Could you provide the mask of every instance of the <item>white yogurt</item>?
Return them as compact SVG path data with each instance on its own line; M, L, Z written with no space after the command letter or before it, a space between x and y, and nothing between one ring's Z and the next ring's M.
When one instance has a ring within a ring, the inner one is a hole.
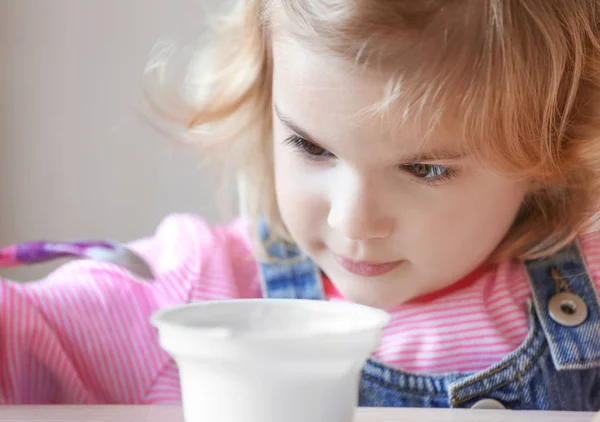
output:
M379 343L381 330L389 321L389 315L383 311L355 304L320 301L280 299L250 299L240 300L200 302L161 310L152 316L152 324L158 328L160 345L173 357L179 369L185 422L351 422L357 402L360 374L363 364Z

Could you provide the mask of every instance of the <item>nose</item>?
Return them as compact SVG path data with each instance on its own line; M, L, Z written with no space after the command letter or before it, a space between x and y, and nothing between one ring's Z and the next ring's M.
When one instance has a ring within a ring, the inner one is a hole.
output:
M330 208L328 216L328 225L348 239L359 241L371 239L379 239L389 237L394 229L394 220L390 209L385 206L380 189L357 177L348 177L343 184L337 185L330 195Z

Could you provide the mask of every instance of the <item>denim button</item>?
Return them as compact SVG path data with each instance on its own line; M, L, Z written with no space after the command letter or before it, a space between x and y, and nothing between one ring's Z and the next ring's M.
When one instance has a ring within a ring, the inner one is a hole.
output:
M548 304L548 311L551 318L557 323L564 326L571 327L577 326L583 323L586 319L588 315L588 307L580 297L572 293L567 292L563 292L555 295L551 298Z
M483 399L477 402L470 408L474 409L490 409L501 410L506 409L504 405L500 402L497 400L487 398L489 399Z

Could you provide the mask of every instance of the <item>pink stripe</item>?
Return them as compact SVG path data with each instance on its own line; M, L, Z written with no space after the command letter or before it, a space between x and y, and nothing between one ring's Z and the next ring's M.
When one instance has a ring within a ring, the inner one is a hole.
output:
M460 307L458 313L456 307L453 311L449 309L442 312L436 309L431 311L426 314L419 314L411 318L404 315L402 317L394 318L397 322L389 327L390 328L394 327L398 324L405 324L407 320L411 321L413 323L427 324L432 323L436 324L440 321L445 321L449 318L458 319L463 317L467 317L480 314L482 310L482 306L473 306L472 308ZM487 309L487 313L500 316L506 314L507 307L514 308L515 307L514 303L506 300L499 300L500 305L495 304Z
M392 331L394 335L401 332L405 335L412 335L416 336L425 335L429 333L438 333L440 336L442 328L446 335L454 334L455 335L465 333L471 330L477 330L484 329L491 326L487 315L477 314L467 321L457 322L445 320L439 320L444 322L438 322L432 321L429 326L423 326L421 323L415 326L411 326L410 329L404 329L401 331ZM503 323L506 323L521 319L525 319L523 315L515 315L512 319ZM508 311L502 314L502 317L512 314ZM395 325L396 330L401 326Z
M514 348L502 343L498 343L484 347L479 347L469 350L460 347L446 348L443 350L426 349L409 351L403 350L403 352L393 354L396 356L395 361L400 361L404 359L413 359L416 355L420 359L429 361L430 360L442 359L447 357L450 358L462 356L471 356L475 357L479 355L485 356L486 355L498 353L508 353Z
M457 351L466 350L468 344L462 343L453 338L446 341L423 343L416 342L411 345L400 343L383 344L377 351L383 354L390 355L413 354L417 352L426 353L437 353L441 354L448 351ZM499 337L484 343L474 344L472 349L467 350L487 350L499 347L505 347L514 344L515 342L500 341ZM524 334L526 335L526 329L517 331L512 337L514 340L521 340Z
M419 307L412 305L408 309L395 311L393 314L399 318L413 318L423 316L424 310L426 316L435 312L443 312L447 311L454 312L458 309L467 309L481 311L481 309L485 307L486 303L482 301L482 295L478 294L479 295L470 295L466 297L457 298L456 301L432 304ZM511 303L516 303L514 296L507 292L500 292L488 299L487 303L497 306L502 306L500 305L495 305L500 301L507 301ZM529 289L526 285L526 291L528 296Z
M435 347L440 344L440 339L445 338L448 340L442 344L462 344L464 348L471 346L476 347L479 345L484 346L498 343L498 338L487 333L482 333L479 331L475 333L466 333L460 336L445 336L441 337L437 335L433 336L425 336L417 338L410 338L408 339L398 335L385 336L382 343L385 346L389 345L393 346L398 345L403 348ZM511 329L511 335L505 337L506 339L523 337L521 333L513 333ZM528 326L525 323L522 328L526 331Z

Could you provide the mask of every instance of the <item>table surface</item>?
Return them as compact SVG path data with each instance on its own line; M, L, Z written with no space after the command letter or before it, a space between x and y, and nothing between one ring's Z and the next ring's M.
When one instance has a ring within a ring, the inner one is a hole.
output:
M0 407L0 422L135 422L182 422L182 415L180 406L163 406L8 406ZM592 413L546 412L494 410L430 409L416 409L358 408L355 422L484 422L592 422L596 416Z

